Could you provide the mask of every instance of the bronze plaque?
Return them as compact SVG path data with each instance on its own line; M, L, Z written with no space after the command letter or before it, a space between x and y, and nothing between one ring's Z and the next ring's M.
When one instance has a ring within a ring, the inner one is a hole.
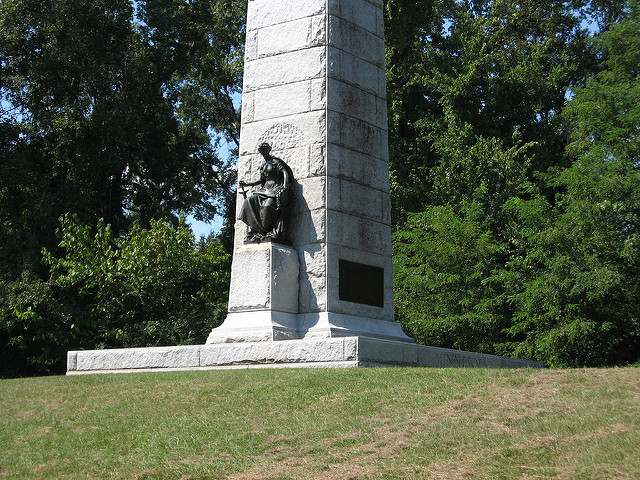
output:
M343 260L339 260L339 299L345 301L369 305L377 307L384 307L384 269L382 268Z

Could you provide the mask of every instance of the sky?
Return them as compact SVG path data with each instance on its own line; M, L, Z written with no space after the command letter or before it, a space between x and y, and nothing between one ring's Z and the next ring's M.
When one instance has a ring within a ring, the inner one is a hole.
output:
M192 216L188 216L186 220L191 227L195 237L198 238L202 236L208 236L211 232L219 233L222 225L222 217L216 217L212 223L207 223L195 220Z

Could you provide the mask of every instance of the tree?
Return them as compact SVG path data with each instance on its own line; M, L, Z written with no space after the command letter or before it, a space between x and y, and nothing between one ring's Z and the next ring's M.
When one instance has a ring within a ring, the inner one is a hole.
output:
M77 216L66 215L60 219L61 225L58 231L59 247L64 253L60 256L45 250L43 254L44 261L50 266L50 278L45 281L30 276L3 285L0 306L0 339L4 340L1 375L64 373L66 351L81 348L135 347L203 343L210 330L221 323L226 313L230 260L219 241L213 238L196 240L190 230L182 221L176 230L164 221L152 220L149 230L135 224L130 234L123 238L117 237L110 225L100 221L94 228L80 224Z
M612 78L604 58L609 58L617 65L635 65L635 37L620 19L625 10L605 2L583 2L494 0L474 2L443 2L428 4L428 19L417 15L406 21L407 41L398 32L386 36L391 43L388 60L403 51L411 52L407 63L389 68L392 193L395 209L394 259L397 315L406 330L424 343L539 359L555 366L617 364L635 360L628 352L637 350L637 326L635 268L636 177L637 157L633 144L637 101L633 85L618 74L603 88L604 78ZM605 32L601 41L589 42L584 20L595 19L607 32L622 29L617 42ZM593 103L584 103L588 97L615 85L618 93ZM403 25L388 12L390 30ZM604 147L608 135L620 140L617 146ZM396 0L410 9L415 2Z
M65 349L97 347L96 338L106 346L194 341L217 322L227 292L212 275L224 275L229 266L213 239L197 246L179 232L180 246L163 243L147 231L171 237L166 222L179 231L185 228L178 212L185 211L204 221L220 213L226 214L235 173L230 161L237 152L239 114L233 100L240 93L246 0L95 0L5 0L0 5L0 348L4 359L20 374L60 371ZM157 268L177 281L187 282L183 289L159 273L147 272L136 255L146 248L141 243L128 259L119 257L134 239L154 245L164 259ZM79 244L59 242L55 234L59 217L66 218L62 236L74 231ZM85 292L68 278L90 271L93 287ZM156 278L160 291L140 284L131 292L136 274ZM43 263L42 248L50 259L67 259L66 269ZM94 243L89 242L89 231L98 233ZM108 270L114 261L120 272ZM206 276L200 268L214 269Z
M551 216L546 214L546 222L534 221L535 228L522 240L528 244L527 254L513 264L511 272L513 303L516 308L511 334L523 341L515 349L516 354L545 359L551 365L566 366L588 365L593 366L632 363L638 360L640 348L640 236L640 138L637 131L640 124L640 64L636 54L640 46L640 9L636 1L628 3L627 18L595 38L595 44L602 57L602 69L587 81L585 87L574 89L574 96L568 105L567 114L574 120L575 129L569 150L575 157L574 164L553 176L553 181L561 190ZM522 221L529 223L522 215L531 205L521 204L518 209Z
M429 207L422 213L409 214L406 229L395 233L394 240L394 283L396 298L397 319L406 333L422 344L490 353L494 353L494 343L501 341L501 331L506 326L504 317L494 309L491 300L500 294L491 283L485 281L492 273L500 259L501 246L494 241L482 208L479 204L463 204L459 210L448 206Z
M536 175L563 162L568 130L560 117L568 87L582 82L595 63L595 57L587 42L587 31L582 25L579 13L588 6L586 0L568 3L560 0L529 1L501 0L477 2L445 1L423 5L407 0L395 0L387 4L388 79L390 106L390 162L395 224L401 226L407 212L416 212L428 205L455 203L460 200L449 198L450 189L443 189L443 176L454 174L461 178L450 178L449 182L471 181L460 188L468 192L476 191L479 186L473 171L464 171L464 164L451 164L450 140L455 140L461 130L467 138L501 145L505 152L527 146L527 156L521 155L516 178L524 174L540 188L546 188ZM406 17L395 14L408 9ZM505 182L498 178L496 184Z
M211 133L233 142L239 127L232 96L240 89L245 1L215 0L137 2L136 16L130 0L84 2L79 0L10 0L0 4L0 91L2 103L2 162L0 217L8 235L2 256L6 259L18 258L12 245L23 245L30 232L36 232L40 242L32 247L31 258L38 255L41 246L55 246L54 230L58 216L73 211L89 224L102 217L118 232L125 232L136 218L148 226L152 218L165 218L177 225L177 211L193 212L199 219L211 219L218 211L217 198L229 189L232 169L211 138ZM17 261L6 275L15 277L22 267Z

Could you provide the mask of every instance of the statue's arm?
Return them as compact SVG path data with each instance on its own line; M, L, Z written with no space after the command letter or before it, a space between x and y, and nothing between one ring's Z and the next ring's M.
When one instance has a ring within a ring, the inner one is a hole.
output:
M282 186L285 190L289 188L291 181L290 175L286 168L284 168L282 169L283 179L283 184Z
M245 182L241 180L239 182L240 187L241 186L255 186L261 184L261 180L259 180L252 182Z

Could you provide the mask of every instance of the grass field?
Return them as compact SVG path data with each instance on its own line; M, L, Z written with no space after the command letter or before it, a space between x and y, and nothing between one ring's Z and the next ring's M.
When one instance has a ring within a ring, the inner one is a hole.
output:
M0 478L23 479L340 479L640 479L640 368L595 370L396 369L298 370L251 370L90 376L0 380Z

